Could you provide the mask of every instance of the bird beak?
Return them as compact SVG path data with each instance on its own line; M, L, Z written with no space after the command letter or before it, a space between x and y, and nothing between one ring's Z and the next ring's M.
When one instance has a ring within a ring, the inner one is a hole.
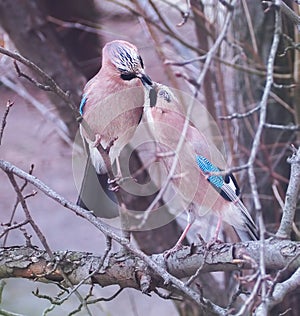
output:
M149 93L149 95L150 107L154 107L156 105L157 99L157 93L155 89L152 81L150 77L144 73L142 72L136 75L141 81L147 91L147 92L144 93Z
M150 77L144 73L138 73L137 76L137 78L139 78L144 86L149 90L153 87L152 86L153 83Z

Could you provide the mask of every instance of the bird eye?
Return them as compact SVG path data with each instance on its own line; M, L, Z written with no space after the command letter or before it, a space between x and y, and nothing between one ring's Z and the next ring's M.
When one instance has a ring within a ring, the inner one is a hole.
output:
M226 174L224 178L225 183L228 184L230 181L230 175L228 174Z
M128 81L133 79L136 78L136 75L132 73L124 73L120 75L121 79Z
M141 56L138 56L140 61L141 66L144 70L144 64L142 59Z

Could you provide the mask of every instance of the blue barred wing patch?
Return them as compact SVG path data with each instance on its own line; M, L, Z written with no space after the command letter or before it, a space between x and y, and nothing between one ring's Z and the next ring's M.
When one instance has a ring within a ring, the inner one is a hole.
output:
M87 96L84 94L83 94L79 108L79 111L82 116L83 114L83 110L87 100Z
M199 167L204 173L217 172L221 171L220 169L215 166L206 158L202 156L196 156L196 160L197 164ZM214 175L212 175L208 177L208 180L210 183L218 188L222 188L224 181L222 176Z

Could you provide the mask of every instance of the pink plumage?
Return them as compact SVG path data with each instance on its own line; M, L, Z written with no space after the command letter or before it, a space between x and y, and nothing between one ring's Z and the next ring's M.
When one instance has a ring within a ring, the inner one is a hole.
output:
M107 173L107 168L101 155L97 148L99 144L106 150L109 156L112 165L118 157L121 151L128 143L132 137L141 118L143 110L143 101L144 99L142 85L145 84L152 85L151 79L145 74L143 62L137 48L132 44L128 42L120 40L116 40L106 44L103 49L102 54L102 66L98 73L86 84L80 106L80 111L83 117L92 133L87 133L81 125L80 132L84 141L88 153L89 159L94 167L99 179L101 175ZM83 196L93 200L97 193L95 187L95 182L91 184L87 177L91 169L87 163L87 166L81 189L80 197L77 203L84 208L89 201L81 201L86 199ZM90 203L97 206L98 203Z
M249 213L239 197L239 190L235 179L232 175L220 176L210 175L210 172L221 171L217 166L225 165L223 156L201 130L195 127L195 125L189 120L183 143L179 152L177 147L181 138L186 118L185 113L186 110L169 88L160 84L153 83L152 87L145 88L144 118L149 125L149 129L160 151L167 151L176 153L178 161L173 178L171 182L176 191L182 196L184 207L188 210L189 214L188 218L189 222L183 234L176 245L180 244L193 222L196 216L201 216L212 211L219 219L215 235L215 240L218 236L220 225L223 220L233 226L242 240L246 240L257 239L257 229ZM170 173L175 157L171 155L161 158Z

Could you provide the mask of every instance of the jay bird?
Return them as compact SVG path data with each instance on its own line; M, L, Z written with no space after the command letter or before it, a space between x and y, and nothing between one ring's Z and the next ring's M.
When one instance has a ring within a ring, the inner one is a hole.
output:
M177 155L177 164L174 170L174 175L171 180L173 187L182 197L185 204L185 208L188 212L188 223L177 243L173 249L178 249L197 216L202 216L207 213L212 212L218 216L218 222L215 234L212 242L216 241L221 227L222 221L226 222L232 226L242 241L253 240L258 240L258 235L257 228L245 206L239 196L240 192L237 182L234 176L230 173L223 175L217 165L224 164L223 158L221 154L207 137L189 120L184 140L182 133L186 118L182 110L182 95L179 101L168 87L154 82L150 85L145 85L144 119L147 123L150 131L159 151L169 152L169 155L160 155L168 172L172 169L173 161ZM180 150L176 150L181 137L183 142Z
M152 83L150 78L145 74L143 61L136 47L132 44L128 42L120 40L116 40L106 44L102 51L102 66L98 73L90 80L89 80L84 88L79 110L84 119L88 125L95 139L91 139L82 126L80 126L80 132L88 154L88 160L77 204L88 209L92 209L99 208L99 201L99 182L106 193L114 200L114 194L107 191L107 168L101 155L97 148L99 143L108 154L112 165L116 161L121 151L130 140L134 133L143 113L143 105L144 95L142 85L146 84L150 86ZM111 217L107 213L104 217Z

